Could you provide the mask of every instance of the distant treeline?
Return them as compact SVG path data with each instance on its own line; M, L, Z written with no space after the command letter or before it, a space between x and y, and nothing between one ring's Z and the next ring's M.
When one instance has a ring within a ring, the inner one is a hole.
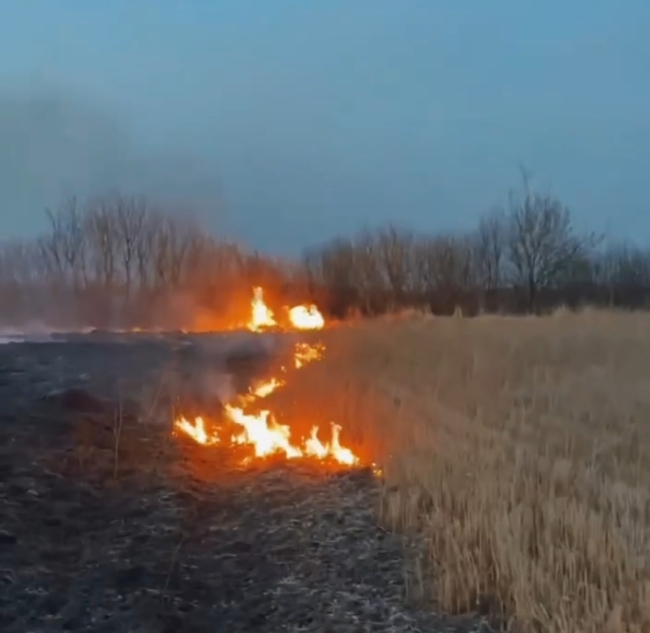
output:
M143 197L114 194L82 201L73 197L48 214L49 230L35 240L5 242L0 248L0 325L17 327L31 320L58 327L166 328L214 328L232 325L248 315L252 286L263 286L270 307L313 301L329 316L343 318L352 314L372 316L414 307L446 315L462 309L463 314L544 312L562 306L573 308L587 305L636 309L650 308L650 249L609 241L603 236L576 231L569 211L553 193L534 191L525 172L520 193L511 193L507 207L486 213L472 232L447 234L421 234L393 225L341 237L308 251L297 261L266 256L212 236L196 223Z
M532 309L528 299L528 288L521 286L513 286L490 290L474 287L451 290L435 289L425 292L404 293L402 302L395 301L395 294L390 290L379 290L369 291L362 301L358 292L350 292L349 288L338 290L333 287L316 287L312 295L329 316L342 319L352 315L365 316L377 316L413 308L440 316L456 314L459 310L465 318L483 314L506 314L515 315L551 313L558 308L579 309L585 306L637 310L650 309L650 285L632 284L608 285L586 282L582 282L554 287L540 288Z

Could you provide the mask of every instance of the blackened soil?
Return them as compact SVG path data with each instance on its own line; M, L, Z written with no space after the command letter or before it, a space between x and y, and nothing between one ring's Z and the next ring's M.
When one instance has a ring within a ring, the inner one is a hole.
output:
M264 463L242 470L237 455L187 443L171 436L164 412L173 398L163 376L184 374L171 347L159 342L127 345L76 343L0 345L0 630L9 633L70 631L180 633L256 631L456 631L441 619L407 607L406 589L413 580L401 540L376 525L378 485L370 471L337 472L309 463Z

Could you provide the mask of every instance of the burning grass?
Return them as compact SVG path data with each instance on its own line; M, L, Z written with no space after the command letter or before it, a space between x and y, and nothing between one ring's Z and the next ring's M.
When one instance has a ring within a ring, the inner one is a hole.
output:
M436 608L452 612L480 611L515 628L563 633L587 631L649 631L650 622L650 391L647 364L650 353L650 316L587 311L544 318L415 319L359 325L318 333L328 350L321 362L307 364L286 386L269 396L269 405L293 430L303 425L323 426L334 419L344 427L348 445L364 461L379 461L386 479L381 511L386 526L414 533L424 540L432 579L429 591Z
M277 422L270 409L264 407L265 399L286 385L288 376L300 369L307 363L322 359L322 345L299 342L295 346L290 365L280 365L278 372L283 378L273 376L250 387L248 392L242 395L233 394L232 401L223 403L223 413L221 425L213 423L209 430L202 415L189 420L182 414L174 422L174 434L190 438L200 445L209 446L217 445L228 446L244 445L253 449L253 455L244 457L244 463L249 463L255 458L282 456L288 459L306 458L332 462L346 466L360 465L359 460L351 451L340 444L341 425L331 422L331 440L325 443L320 439L318 426L312 425L308 435L299 440L293 439L291 426Z
M218 445L229 446L244 445L253 449L253 455L244 457L245 464L256 458L283 456L288 459L308 458L349 466L360 466L358 457L340 443L341 426L331 421L331 441L323 442L319 436L319 426L312 425L308 434L297 440L292 437L292 430L290 426L278 422L270 409L264 407L264 400L277 390L283 388L292 375L307 364L322 359L324 347L321 342L301 342L296 343L290 358L285 364L280 364L276 374L250 387L248 393L242 395L232 394L231 400L223 403L222 429L215 423L208 430L204 416L196 416L192 421L181 413L174 421L174 434L189 438L201 445L208 446ZM326 324L316 305L287 308L289 317L288 328L295 330L321 330ZM254 289L248 328L252 331L261 332L277 326L273 313L264 302L263 291L260 287Z

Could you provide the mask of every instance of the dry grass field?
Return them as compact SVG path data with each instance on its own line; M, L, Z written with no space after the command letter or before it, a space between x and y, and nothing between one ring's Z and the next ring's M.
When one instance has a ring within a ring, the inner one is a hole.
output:
M456 613L481 612L511 629L559 632L650 632L650 315L587 311L577 314L560 312L550 317L408 318L339 327L317 335L327 347L324 361L306 366L286 388L275 393L273 408L293 425L336 422L343 426L342 440L361 455L382 465L385 480L381 517L386 527L413 534L425 543L418 590L439 610Z

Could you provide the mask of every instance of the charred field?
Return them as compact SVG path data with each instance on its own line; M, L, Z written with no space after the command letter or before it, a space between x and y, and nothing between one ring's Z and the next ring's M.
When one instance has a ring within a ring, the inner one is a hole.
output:
M255 376L264 374L279 338L266 345L220 341L197 344L191 337L114 336L98 333L45 342L0 345L0 628L8 633L71 631L117 632L286 631L446 631L444 623L406 599L419 579L408 542L377 524L380 485L368 468L328 469L304 460L293 462L265 460L243 467L232 450L205 447L171 436L173 410L180 400L198 408L219 405L218 393L202 388L201 377L229 373L240 390Z

